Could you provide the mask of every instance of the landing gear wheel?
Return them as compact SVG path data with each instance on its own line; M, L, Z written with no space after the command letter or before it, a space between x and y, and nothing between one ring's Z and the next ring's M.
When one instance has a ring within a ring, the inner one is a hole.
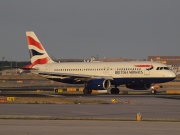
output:
M157 92L157 90L153 90L155 89L151 90L152 95L153 94L156 94Z
M91 94L92 92L92 90L90 89L84 88L83 91L84 94Z
M88 89L84 88L83 91L84 94L87 94L88 93Z
M90 88L88 91L88 94L91 94L92 92L92 90Z
M120 90L117 88L112 88L111 90L111 94L119 94Z

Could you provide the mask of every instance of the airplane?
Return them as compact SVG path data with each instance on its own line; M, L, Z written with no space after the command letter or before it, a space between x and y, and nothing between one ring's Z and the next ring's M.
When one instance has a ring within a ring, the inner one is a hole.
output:
M147 90L157 83L163 83L171 81L175 79L176 77L175 73L168 68L168 66L162 63L151 61L137 61L115 62L60 62L56 62L51 59L41 43L33 31L27 31L26 34L31 62L31 64L23 67L24 70L29 70L33 73L46 78L52 80L65 83L74 84L84 84L83 94L91 94L93 90L106 90L110 89L111 94L119 94L120 90L119 90L118 86L123 85L130 89L137 90ZM152 93L157 93L156 89L152 89Z

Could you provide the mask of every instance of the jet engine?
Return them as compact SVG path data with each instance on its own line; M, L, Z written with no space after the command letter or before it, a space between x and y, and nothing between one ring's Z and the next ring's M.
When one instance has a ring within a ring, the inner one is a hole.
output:
M103 90L108 89L111 85L111 84L110 80L100 79L94 79L96 80L91 80L86 83L85 86L87 88L93 90Z

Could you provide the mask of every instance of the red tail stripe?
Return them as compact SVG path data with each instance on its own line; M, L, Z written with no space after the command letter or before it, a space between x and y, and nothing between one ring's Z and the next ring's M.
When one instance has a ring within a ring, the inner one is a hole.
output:
M26 65L22 68L25 70L31 69L34 65L32 64L28 65Z
M40 64L46 64L48 62L48 58L46 56L46 58L35 60L37 61L33 62L33 65Z
M43 50L43 48L41 44L41 43L38 42L31 37L29 36L27 36L28 45L32 45L35 46L41 50Z
M153 67L153 65L133 65L136 67Z
M48 62L48 58L42 58L44 59L39 59L32 63L32 64L24 66L23 69L31 69L34 65L39 64L46 64Z

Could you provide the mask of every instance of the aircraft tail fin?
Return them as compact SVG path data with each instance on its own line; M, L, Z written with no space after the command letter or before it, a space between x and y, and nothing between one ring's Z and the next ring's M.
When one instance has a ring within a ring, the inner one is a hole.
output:
M33 31L27 31L26 34L28 45L30 56L32 66L37 64L41 64L52 63L54 62L49 56L48 54L39 40Z

